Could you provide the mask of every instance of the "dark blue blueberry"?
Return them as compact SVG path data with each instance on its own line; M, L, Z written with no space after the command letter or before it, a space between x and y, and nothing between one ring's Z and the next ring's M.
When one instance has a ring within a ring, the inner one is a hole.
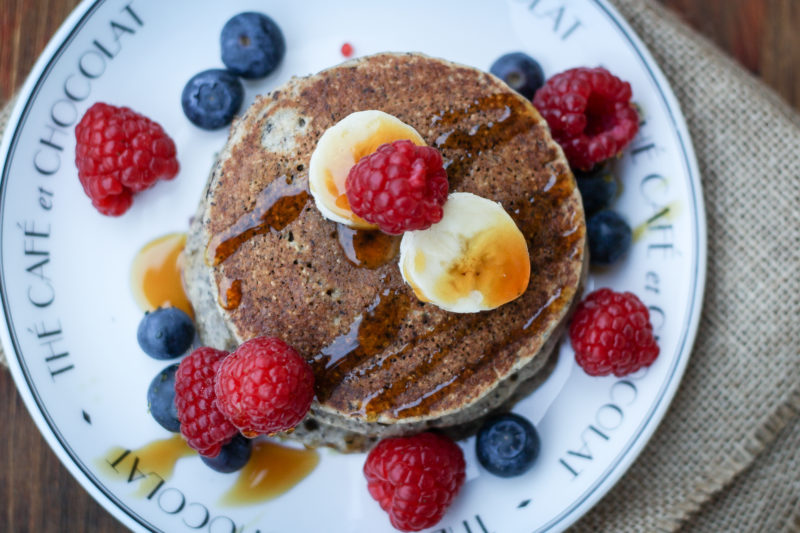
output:
M244 88L239 78L230 72L222 69L209 69L195 75L188 81L183 90L181 100L184 113L191 122L202 129L213 130L221 128L231 123L234 116L240 109L244 98Z
M491 473L501 477L511 477L521 475L529 469L538 456L540 449L540 440L534 427L527 419L512 413L507 413L487 420L477 434L476 445L477 458L483 467Z
M174 432L180 432L180 425L174 400L175 396L175 374L178 368L178 362L163 369L151 382L147 394L147 399L149 412L160 425L169 431Z
M628 251L632 243L632 230L622 217L614 211L606 209L600 211L588 218L587 229L590 253L590 263L596 265L610 265L614 263Z
M145 353L153 358L162 360L175 358L186 352L190 347L194 339L195 329L191 318L183 311L174 307L167 307L146 313L139 325L137 333L137 339L140 346Z
M536 91L544 85L545 80L543 71L538 62L526 54L519 52L514 52L503 55L494 62L490 68L490 72L504 81L513 89L528 99L532 99Z
M618 183L614 175L608 169L603 165L588 173L579 171L575 173L577 184L583 199L584 210L587 216L595 213L610 206L617 194L618 188Z
M216 457L212 458L201 456L202 461L208 466L214 470L223 473L231 473L239 470L245 466L251 455L251 440L238 433L230 442L222 447L220 452Z
M244 78L250 79L263 77L274 71L280 63L285 53L285 43L283 35L278 25L269 17L263 14L254 12L247 12L236 15L228 20L222 30L220 38L223 64L232 72Z

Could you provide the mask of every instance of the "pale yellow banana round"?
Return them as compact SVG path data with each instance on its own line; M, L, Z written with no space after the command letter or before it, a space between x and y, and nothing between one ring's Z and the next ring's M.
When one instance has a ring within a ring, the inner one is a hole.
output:
M377 110L366 110L352 113L324 132L310 158L309 171L309 188L318 209L328 219L359 229L373 229L377 227L365 221L352 212L346 196L345 182L350 169L363 157L375 152L380 145L398 140L407 139L420 146L424 146L425 142L416 130L390 114Z
M399 265L403 278L412 288L420 300L432 303L448 311L460 313L470 313L494 309L519 297L527 288L530 277L530 260L525 238L513 220L499 203L470 193L456 192L448 196L442 220L425 230L405 232L401 240Z

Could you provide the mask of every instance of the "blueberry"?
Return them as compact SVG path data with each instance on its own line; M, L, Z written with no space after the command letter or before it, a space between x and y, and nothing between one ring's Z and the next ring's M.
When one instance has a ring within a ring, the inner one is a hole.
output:
M188 81L183 90L181 100L184 113L191 122L202 129L211 130L218 129L230 124L235 114L240 110L244 97L244 88L238 77L230 72L222 69L209 69L195 75Z
M269 17L263 14L254 12L246 12L236 15L227 21L222 30L220 38L223 64L232 72L244 78L250 79L263 77L274 71L280 63L285 53L285 43L283 35L278 25Z
M490 72L504 81L513 89L528 99L532 99L536 91L544 85L545 80L543 71L538 62L526 54L519 52L514 52L503 55L494 62L490 68Z
M615 211L604 209L589 217L587 224L587 232L589 243L591 265L611 265L627 252L632 243L632 231L629 225Z
M507 413L487 420L478 432L476 443L477 458L483 467L493 474L502 477L511 477L521 475L529 469L540 452L540 440L534 427L527 419L512 413Z
M575 175L578 187L582 196L583 202L584 210L587 215L591 215L601 210L610 206L617 194L618 188L618 184L614 175L608 170L606 166L602 165L590 172L584 172L576 171Z
M151 382L147 394L147 399L149 411L155 420L163 427L169 431L174 432L180 432L180 425L174 400L175 396L175 374L178 368L178 362L163 369Z
M220 452L216 457L210 458L201 456L202 461L208 466L217 472L226 473L231 473L239 470L246 465L251 455L251 440L238 433L230 442L222 447Z
M151 357L162 360L175 358L186 352L190 347L194 339L195 329L191 318L183 311L174 307L167 307L146 313L139 325L137 333L137 340L142 350Z

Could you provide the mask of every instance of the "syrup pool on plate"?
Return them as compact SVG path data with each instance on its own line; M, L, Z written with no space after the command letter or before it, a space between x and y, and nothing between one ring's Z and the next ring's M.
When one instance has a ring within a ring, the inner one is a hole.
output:
M224 505L243 505L265 501L273 499L288 491L313 471L319 462L319 454L314 450L301 449L284 446L268 441L255 441L253 445L252 453L249 461L238 474L238 478L233 486L222 498L220 503Z
M182 254L186 241L186 233L171 233L155 239L144 245L133 259L131 270L131 285L134 297L140 308L145 311L151 311L161 307L173 306L185 311L190 317L194 317L193 309L184 291L181 279L181 268Z
M254 441L250 460L242 469L235 473L236 479L230 489L221 497L220 504L228 506L250 504L271 500L287 492L310 474L320 461L318 451L290 447L267 441ZM114 446L97 463L105 474L139 484L134 494L139 497L152 497L172 475L178 461L186 457L197 457L196 452L190 448L178 433L169 438L153 441L135 450Z

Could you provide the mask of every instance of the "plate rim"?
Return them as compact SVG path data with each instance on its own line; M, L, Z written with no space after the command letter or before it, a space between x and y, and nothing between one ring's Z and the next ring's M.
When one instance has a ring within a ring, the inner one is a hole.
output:
M544 531L556 526L566 528L588 511L622 478L650 440L662 421L683 378L697 335L702 309L707 272L707 230L701 176L693 145L683 112L669 82L647 47L617 9L607 0L587 0L596 5L611 25L616 27L631 47L654 84L665 107L680 146L682 163L687 174L692 206L694 228L692 245L695 262L690 284L692 288L687 306L687 323L677 356L659 395L633 434L633 438L593 484L582 494L581 498L536 531ZM0 294L2 298L3 316L0 338L16 388L40 433L64 466L97 503L128 528L154 532L162 531L129 508L97 479L85 463L72 451L37 396L9 325L10 311L5 291L0 284ZM40 55L19 91L0 144L2 163L0 174L0 195L5 189L9 154L17 143L22 119L26 114L47 73L87 21L108 0L82 0L59 27ZM0 279L4 278L4 268L0 261ZM4 201L0 201L0 219L2 218Z
M694 216L693 251L696 258L692 280L693 287L687 306L687 326L679 343L678 355L657 399L634 433L635 437L583 495L583 498L534 532L543 532L556 525L567 528L597 504L626 473L644 449L661 423L681 383L695 344L703 307L707 272L707 225L701 176L691 136L680 104L668 80L648 48L619 11L607 0L588 0L595 3L612 25L616 27L628 42L655 85L664 104L681 149L681 157L689 178L688 182Z
M134 513L128 511L126 506L108 490L104 490L90 471L66 443L54 423L46 413L39 399L34 397L33 388L27 372L22 367L22 358L9 325L10 306L7 301L4 285L0 283L3 317L0 321L0 340L13 380L27 410L42 436L63 465L83 489L87 491L98 504L129 529L157 533L164 533L142 520ZM82 0L67 17L44 48L19 91L0 143L0 154L2 165L0 172L0 198L5 188L9 154L18 141L21 118L27 113L32 99L38 91L44 76L57 60L85 23L107 0ZM2 253L0 249L0 282L4 279L5 270L2 264ZM3 217L4 201L0 200L0 221Z

